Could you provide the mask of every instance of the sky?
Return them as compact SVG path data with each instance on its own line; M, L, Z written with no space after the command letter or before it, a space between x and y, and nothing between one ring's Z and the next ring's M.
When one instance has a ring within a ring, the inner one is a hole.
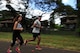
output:
M76 5L77 1L76 3L77 0L62 0L62 4L63 3L66 5L70 5L75 9L76 9Z
M20 0L15 0L17 1L13 0L10 2L12 2L11 6L14 8L16 9L14 10L20 10L17 8L21 8L21 12L22 11L25 9L24 5L20 4L21 5L17 4L23 2ZM76 0L62 0L62 4L63 3L66 5L71 5L75 10L76 8ZM29 9L28 11L32 13L34 15L40 15L40 13L41 13L45 13L39 10L37 10ZM6 4L5 0L2 0L2 4L0 4L0 12L2 10L6 10L4 9L9 10L5 7L6 5ZM50 17L50 12L45 14L44 14L42 20L48 20ZM55 23L58 24L60 24L60 19L56 19ZM29 14L27 17L31 17ZM1 2L0 1L0 3L1 3Z
M62 4L63 3L66 5L71 5L72 7L76 9L76 0L62 0ZM20 4L21 5L17 4L22 0L15 0L17 1L13 0L11 2L15 4L13 6L11 3L12 7L14 7L17 11L18 9L19 8L24 9L25 7L24 6ZM7 9L5 6L6 4L5 0L2 0L2 3L4 4L0 4L0 10ZM31 6L33 6L32 4Z

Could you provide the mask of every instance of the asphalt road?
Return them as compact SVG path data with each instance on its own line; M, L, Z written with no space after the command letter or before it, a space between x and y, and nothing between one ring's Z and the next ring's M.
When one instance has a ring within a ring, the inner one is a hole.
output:
M41 49L40 51L35 49L35 46L29 45L25 46L24 44L21 48L21 53L76 53L80 53L80 52L72 51L65 50L52 48L42 47L42 51ZM8 42L0 41L0 53L8 53L6 52L10 44L10 42ZM13 47L13 52L11 53L16 53L15 48L16 46ZM32 51L33 49L33 52Z

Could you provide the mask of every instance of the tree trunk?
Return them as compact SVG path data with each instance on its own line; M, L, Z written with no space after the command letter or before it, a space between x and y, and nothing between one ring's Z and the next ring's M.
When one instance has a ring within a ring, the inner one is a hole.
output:
M80 5L80 0L77 0L77 9L78 7L77 14L78 15L77 22L77 31L76 31L79 36L80 36L80 7L79 3Z

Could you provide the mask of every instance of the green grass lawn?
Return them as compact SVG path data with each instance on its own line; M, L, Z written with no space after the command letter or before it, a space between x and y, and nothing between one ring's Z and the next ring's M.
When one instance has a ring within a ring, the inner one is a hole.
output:
M52 34L41 34L42 40L41 41L41 45L47 47L56 48L68 50L79 51L80 51L80 37L73 35L67 35L63 34L65 35ZM0 32L0 40L3 41L11 41L12 37L12 32ZM21 33L22 36L24 40L27 39L28 40L32 38L32 34L28 33ZM35 45L36 44L36 40L35 42L31 42L27 43L30 44Z

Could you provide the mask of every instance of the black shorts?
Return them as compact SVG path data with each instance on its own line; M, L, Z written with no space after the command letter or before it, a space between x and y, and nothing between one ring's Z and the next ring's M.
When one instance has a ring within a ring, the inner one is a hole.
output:
M39 33L31 33L33 34L33 38L34 36L35 38L39 36L41 34Z

